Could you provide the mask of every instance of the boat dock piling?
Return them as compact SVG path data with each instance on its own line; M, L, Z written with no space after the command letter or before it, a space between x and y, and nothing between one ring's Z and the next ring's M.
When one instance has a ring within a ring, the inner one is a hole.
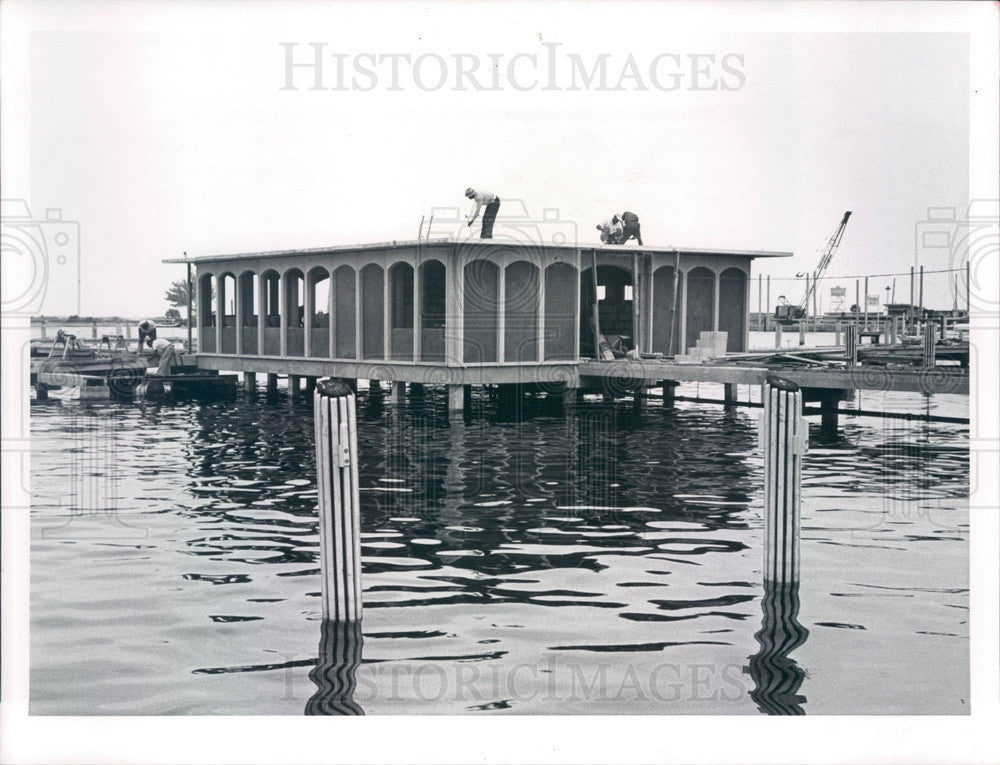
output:
M802 413L803 395L798 385L778 377L769 376L764 387L764 407L760 422L759 439L764 459L764 504L765 526L764 551L764 581L777 585L794 585L799 582L800 570L801 479L801 462L808 446L808 426Z
M314 386L314 415L321 557L323 619L338 622L360 622L362 617L361 580L360 521L355 393L343 380L323 379Z

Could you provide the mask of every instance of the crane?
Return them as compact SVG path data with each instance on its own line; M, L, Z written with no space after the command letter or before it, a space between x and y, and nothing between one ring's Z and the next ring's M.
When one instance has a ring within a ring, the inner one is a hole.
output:
M796 321L804 316L810 300L815 292L819 280L829 265L835 252L841 241L845 229L852 212L846 210L842 219L834 232L820 250L820 259L814 272L814 277L811 282L807 282L807 289L798 305L792 305L783 296L779 296L779 302L775 312L776 319L780 322L789 322Z

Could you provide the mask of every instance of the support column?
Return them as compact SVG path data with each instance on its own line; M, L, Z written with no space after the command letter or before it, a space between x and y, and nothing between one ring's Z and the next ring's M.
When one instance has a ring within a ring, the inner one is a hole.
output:
M799 346L805 346L806 342L805 340L806 328L806 321L805 316L799 320L798 328L799 330Z
M821 422L820 435L822 440L827 441L835 441L838 435L839 395L838 391L828 391L820 401L821 417Z
M288 316L287 274L279 275L278 282L279 314L280 338L280 356L287 356L287 330L289 325Z
M381 386L381 381L379 380L370 379L368 382L369 392L369 397L372 399L382 399L383 395L383 390Z
M841 345L842 339L842 325L840 321L835 324L835 346L838 347Z
M463 409L467 410L471 410L472 406L472 385L463 385Z
M736 384L730 383L726 383L724 386L724 408L728 410L735 408L737 400Z
M465 397L465 390L466 386L462 385L451 384L447 385L448 399L448 407L449 413L460 413L464 411Z
M249 392L256 392L256 373L252 372L243 372L243 380L245 389Z
M355 395L347 385L340 381L325 378L317 385L314 395L314 420L319 510L322 608L323 619L343 623L360 622L362 618L360 523Z
M315 390L317 382L317 378L313 376L306 376L306 387L305 389L307 394L312 394Z
M645 406L645 399L646 389L641 386L633 392L632 406L635 413L641 413Z
M225 310L225 278L219 276L215 277L216 287L216 303L215 322L216 344L215 353L222 354L222 345L223 329Z
M775 348L779 350L782 346L782 325L776 322L775 327Z
M801 469L801 460L806 451L808 440L808 427L802 415L802 393L796 384L770 375L764 387L764 410L760 422L760 438L764 459L764 508L765 522L763 579L767 582L783 586L797 585L800 577Z
M258 275L257 282L257 303L258 307L257 316L257 325L256 329L257 337L257 356L264 356L264 342L266 318L269 312L269 307L266 298L266 281L262 275Z
M272 394L276 393L277 389L277 381L278 375L273 373L268 373L266 380L266 389L267 393Z
M298 395L300 388L300 377L296 375L288 375L288 394L291 399Z
M675 392L679 384L677 381L669 380L660 381L662 388L662 407L665 411L674 409L675 404Z
M392 381L390 385L391 397L394 403L402 403L405 397L406 387L406 383L399 381Z

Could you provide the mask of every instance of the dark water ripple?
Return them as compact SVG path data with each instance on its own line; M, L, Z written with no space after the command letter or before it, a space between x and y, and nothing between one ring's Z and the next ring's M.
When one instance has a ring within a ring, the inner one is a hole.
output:
M395 408L359 408L365 618L362 636L321 626L311 404L260 400L168 406L37 404L32 410L32 712L47 714L612 713L964 712L968 696L968 428L891 421L847 420L841 442L811 448L804 467L803 582L794 596L765 592L761 583L760 458L756 451L755 411L688 406L636 416L628 406L585 405L568 418L538 407L525 422L502 422L483 396L465 421L449 419L441 396Z

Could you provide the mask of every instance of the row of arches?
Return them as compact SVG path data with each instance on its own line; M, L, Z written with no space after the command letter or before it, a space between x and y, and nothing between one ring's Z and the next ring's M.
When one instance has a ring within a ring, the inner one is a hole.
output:
M230 272L200 275L198 282L198 311L202 351L212 353L347 359L445 361L450 272L442 262L431 259L414 266L401 260L386 268L372 262L357 270L347 263L331 270L324 268ZM544 268L524 260L503 266L480 258L464 265L452 288L461 291L462 330L453 347L464 363L530 362L573 359L592 354L592 323L593 277L587 268L580 279L572 263L556 262ZM676 272L672 265L655 268L648 291L651 302L640 320L650 329L643 349L672 355L694 346L702 330L727 330L729 351L745 349L747 274L742 268L728 268L719 273L702 266ZM617 266L598 265L599 320L603 332L634 337L631 272Z
M198 281L198 313L202 351L212 353L329 358L440 361L445 360L448 289L447 269L441 261L426 260L415 269L409 262L396 262L387 269L373 262L357 270L346 264L329 271L320 265L305 272L301 269L230 272L201 275ZM545 317L541 317L541 272L537 265L521 260L502 268L492 261L473 260L462 269L464 328L460 346L465 363L489 362L506 361L537 361L543 345L545 360L576 358L574 339L576 268L563 262L550 265L544 272L546 306ZM538 341L544 320L545 338Z

